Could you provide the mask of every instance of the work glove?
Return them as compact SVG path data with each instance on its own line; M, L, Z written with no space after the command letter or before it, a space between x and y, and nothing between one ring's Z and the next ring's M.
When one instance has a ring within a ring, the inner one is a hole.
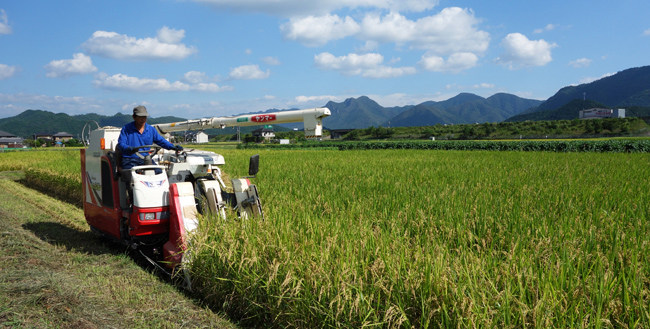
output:
M181 151L183 150L183 147L180 145L175 145L173 149L180 152Z
M132 146L130 146L126 148L126 150L128 154L132 154L136 152L138 149L139 148Z

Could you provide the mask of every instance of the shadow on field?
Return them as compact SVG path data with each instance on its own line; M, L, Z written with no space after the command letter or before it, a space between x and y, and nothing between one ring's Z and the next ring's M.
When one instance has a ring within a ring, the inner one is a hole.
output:
M23 228L32 232L39 238L49 244L63 246L69 251L77 251L95 255L102 254L109 254L116 255L123 254L126 248L115 244L114 248L106 245L98 235L89 231L82 232L56 222L35 222L33 223L27 223L22 225Z
M59 223L53 222L36 222L23 224L23 228L30 231L43 241L53 245L65 247L69 251L73 251L80 252L92 255L102 255L106 254L115 256L127 254L132 261L139 267L148 272L153 273L161 281L169 284L173 284L177 283L175 279L171 278L169 274L152 264L138 252L119 243L99 235L90 231L79 231ZM181 288L179 291L184 292Z

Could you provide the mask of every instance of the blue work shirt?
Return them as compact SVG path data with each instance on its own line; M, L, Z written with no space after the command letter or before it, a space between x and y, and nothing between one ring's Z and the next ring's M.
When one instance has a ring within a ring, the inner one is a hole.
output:
M146 123L142 135L136 128L134 122L126 124L122 129L118 141L117 147L121 148L123 158L134 158L139 159L136 154L128 151L129 146L135 147L140 146L156 144L166 149L173 149L174 145L163 138L154 127Z

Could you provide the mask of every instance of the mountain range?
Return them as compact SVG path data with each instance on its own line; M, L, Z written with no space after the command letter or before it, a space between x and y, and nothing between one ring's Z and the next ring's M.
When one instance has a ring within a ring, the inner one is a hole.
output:
M577 118L580 110L593 107L626 108L626 116L650 116L650 65L625 70L604 78L589 83L561 88L557 93L545 101L522 98L508 93L498 93L486 98L470 93L463 93L443 101L427 101L420 104L397 107L384 107L366 96L351 98L339 103L331 101L323 106L331 110L332 115L323 120L323 126L329 129L366 128L372 126L392 127L405 126L425 126L439 124L453 124L535 120L556 120ZM16 116L0 120L0 130L26 138L41 132L55 133L64 131L78 136L87 122L94 121L101 126L113 126L120 127L132 120L130 115L118 113L113 116L104 116L96 114L89 114L70 116L63 113L55 113L39 110L28 110ZM151 117L148 122L152 124L181 121L187 119L176 117ZM278 130L284 128L302 128L302 123L281 124ZM261 113L276 112L280 110L272 109ZM242 129L242 133L250 131Z
M554 95L537 107L531 108L519 114L508 119L507 121L546 120L557 120L566 115L562 115L560 109L574 100L593 101L599 103L600 107L607 108L650 107L650 66L626 69L615 74L589 83L582 84L575 86L569 86L562 88ZM577 117L577 112L573 111L571 115ZM555 115L544 112L554 111Z
M383 107L373 100L365 96L347 99L339 103L331 101L324 106L330 109L332 115L323 119L324 127L335 129L366 128L372 126L392 127L403 126L422 126L440 124L452 124L494 122L500 122L531 107L540 105L543 101L521 98L512 94L501 93L485 98L471 93L463 93L444 101L428 101L420 104L400 107ZM298 123L294 124L283 124L284 127L299 128L303 124Z

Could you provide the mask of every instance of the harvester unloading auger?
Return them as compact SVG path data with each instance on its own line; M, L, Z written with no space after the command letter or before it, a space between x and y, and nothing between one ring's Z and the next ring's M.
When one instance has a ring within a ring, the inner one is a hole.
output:
M226 185L222 179L220 165L225 164L223 156L213 152L193 150L178 152L162 150L154 145L141 147L137 154L146 161L144 165L124 170L120 169L121 155L116 147L121 129L117 127L100 127L88 133L88 148L81 150L82 185L84 192L84 213L91 230L137 250L153 264L162 269L161 264L172 270L182 264L188 241L188 234L197 228L199 212L210 212L225 220L227 215L226 208L231 207L240 218L264 217L256 185L250 183L249 178L254 178L258 171L259 159L257 155L252 156L249 165L249 177L231 179L232 192L228 192ZM309 109L227 117L218 117L154 125L161 134L178 131L297 122L303 121L306 138L322 137L322 119L332 113L326 108ZM152 160L159 164L153 165Z

